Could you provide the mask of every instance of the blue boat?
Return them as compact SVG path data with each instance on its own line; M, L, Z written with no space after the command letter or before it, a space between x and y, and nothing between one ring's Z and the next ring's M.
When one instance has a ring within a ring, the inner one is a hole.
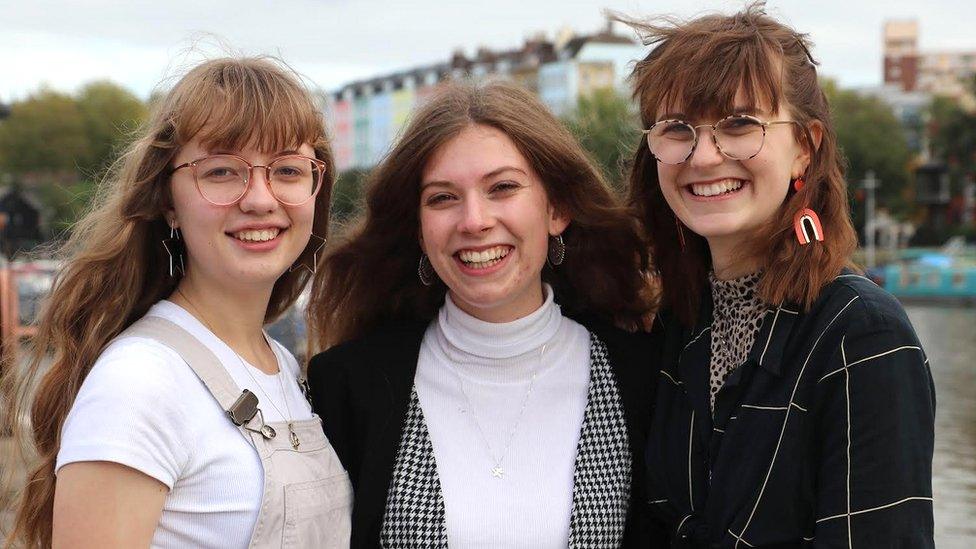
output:
M976 303L976 260L969 252L956 248L951 250L945 248L941 251L929 250L906 250L899 260L883 266L868 270L868 276L896 297L910 299L958 301Z

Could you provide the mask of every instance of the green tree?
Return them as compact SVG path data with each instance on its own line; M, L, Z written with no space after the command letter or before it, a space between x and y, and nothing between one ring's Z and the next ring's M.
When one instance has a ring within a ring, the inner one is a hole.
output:
M13 103L10 108L10 116L0 124L0 171L16 175L41 172L75 174L80 165L90 156L91 146L87 135L84 115L76 102L71 96L46 89L42 89L25 100Z
M934 157L945 162L956 182L967 176L976 175L976 112L967 111L958 102L946 97L935 97L929 108L929 121L930 148ZM976 93L976 78L974 78L973 88Z
M118 150L125 142L128 137L146 118L146 107L144 103L127 90L109 81L96 81L86 85L78 92L77 99L78 107L82 112L89 145L89 155L79 164L85 174L101 174L117 156Z
M841 151L846 159L848 184L855 191L868 170L873 170L881 182L877 191L878 207L886 207L897 214L905 215L911 212L912 204L908 186L911 179L910 168L912 157L904 130L891 108L878 98L866 96L852 90L839 89L832 81L825 81L824 86L830 104L834 125ZM855 218L861 217L860 209L856 209Z
M564 122L599 166L612 185L619 191L626 186L624 166L633 153L634 147L639 141L639 123L635 108L632 102L612 89L599 89L588 95L581 96L578 100L575 110L564 118Z
M364 169L352 169L340 173L333 188L331 209L332 223L342 223L353 218L362 210L363 192L366 179L369 172Z

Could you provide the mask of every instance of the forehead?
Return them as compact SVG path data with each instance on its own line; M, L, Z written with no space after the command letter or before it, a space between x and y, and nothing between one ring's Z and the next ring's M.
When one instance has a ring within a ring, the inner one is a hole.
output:
M422 182L440 181L458 184L475 182L503 167L511 167L532 175L531 166L508 135L494 127L482 125L469 125L435 151L426 164L422 174Z

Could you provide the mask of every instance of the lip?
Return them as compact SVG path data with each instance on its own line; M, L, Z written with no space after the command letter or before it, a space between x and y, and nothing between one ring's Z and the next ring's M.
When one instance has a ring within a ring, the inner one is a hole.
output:
M466 247L458 249L458 251L452 254L452 258L459 271L464 275L474 277L484 277L495 273L504 268L508 263L514 252L514 246L503 244L493 244L493 245L474 247ZM505 246L511 249L509 253L502 258L496 264L484 269L477 269L467 266L460 258L458 254L461 250L481 251L492 248L497 246Z

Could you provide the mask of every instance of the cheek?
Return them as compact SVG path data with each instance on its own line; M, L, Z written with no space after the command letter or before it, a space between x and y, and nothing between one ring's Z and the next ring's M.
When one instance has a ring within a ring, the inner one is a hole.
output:
M289 207L287 211L293 227L309 230L312 228L315 217L315 205L314 203L296 207Z

